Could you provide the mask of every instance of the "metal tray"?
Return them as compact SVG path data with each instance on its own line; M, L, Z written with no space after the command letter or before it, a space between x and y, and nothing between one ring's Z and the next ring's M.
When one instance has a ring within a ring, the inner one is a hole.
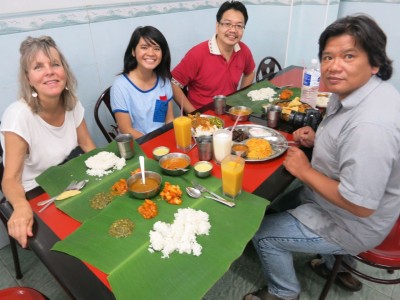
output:
M257 136L257 138L263 138L267 139L270 143L274 152L273 154L265 158L261 159L252 159L245 157L245 161L250 162L255 162L266 161L271 160L283 154L288 148L287 143L287 139L281 134L275 130L262 125L252 124L246 124L242 125L237 125L234 130L241 129L249 133L250 128L257 128L262 129L267 131L267 135L263 136ZM225 128L230 130L233 126ZM240 143L245 143L245 140Z

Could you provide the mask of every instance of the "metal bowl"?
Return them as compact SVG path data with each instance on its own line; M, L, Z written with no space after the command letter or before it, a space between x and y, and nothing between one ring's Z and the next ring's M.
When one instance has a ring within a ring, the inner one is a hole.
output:
M194 166L195 175L201 178L207 177L211 175L211 172L213 168L213 164L208 161L198 161Z
M233 106L235 107L231 107L228 111L229 116L230 115L232 120L236 121L237 118L239 118L239 121L247 121L249 118L252 112L252 109L248 107L244 106Z
M142 192L136 191L131 188L132 184L138 180L142 181L141 172L135 174L129 177L127 181L128 189L129 194L135 198L140 199L144 199L153 197L158 194L160 190L162 179L161 175L155 172L151 171L145 171L145 177L146 179L151 178L155 179L157 182L157 187Z
M159 159L170 152L170 149L168 147L164 146L158 146L160 147L156 147L153 151L153 155L154 159L158 161Z
M237 155L243 157L243 158L247 156L249 149L250 148L246 145L241 143L237 143L232 146L231 151L232 154Z
M172 153L167 154L160 158L159 163L160 166L163 172L166 174L174 176L178 176L183 174L187 172L187 171L180 169L174 169L163 167L168 160L172 160L177 158L181 158L185 160L186 164L180 168L187 169L189 169L191 160L189 156L183 153L174 152Z

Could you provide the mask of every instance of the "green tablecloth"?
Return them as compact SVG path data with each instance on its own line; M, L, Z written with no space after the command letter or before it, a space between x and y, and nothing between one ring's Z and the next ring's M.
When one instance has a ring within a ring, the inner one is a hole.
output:
M247 96L248 92L255 90L259 90L259 89L268 87L275 88L277 87L268 81L261 81L254 84L247 88L232 95L227 97L227 104L231 106L245 106L249 107L253 110L253 114L260 115L263 113L262 108L263 105L270 103L268 100L252 101L250 97ZM301 90L299 88L291 87L289 88L294 92L292 99L295 97L300 97ZM279 95L277 92L276 96L278 99Z
M155 219L144 220L137 211L138 206L142 204L142 200L134 199L126 195L117 197L108 207L101 211L93 211L89 205L89 199L96 193L108 190L119 178L127 178L127 174L138 166L137 154L123 170L115 172L100 180L92 180L81 194L70 199L59 202L59 208L74 218L85 221L74 233L54 245L53 250L65 252L91 264L109 275L108 279L117 299L163 299L167 294L169 299L200 299L229 268L231 263L241 255L247 243L255 233L263 217L268 201L251 194L244 192L237 198L235 207L231 208L206 198L190 199L184 191L183 204L179 206L168 204L158 196L154 197L159 209L159 214ZM149 232L157 220L172 223L176 210L186 206L209 213L211 227L209 236L200 236L196 239L203 247L202 255L198 257L185 254L172 253L169 258L161 258L162 253L149 253ZM39 181L46 191L52 190L51 194L57 193L60 189L50 188L55 178L68 177L60 187L65 187L71 179L69 174L85 178L81 165L87 157L79 157L66 165L50 169L40 176ZM115 239L108 234L108 228L114 221L123 218L130 218L136 226L133 234L127 238ZM162 175L163 182L168 181L172 184L178 184L183 190L195 176L192 169L183 176L173 177ZM197 180L211 190L221 193L221 179L211 177ZM147 169L161 172L157 162L146 158ZM112 143L107 149L116 150Z

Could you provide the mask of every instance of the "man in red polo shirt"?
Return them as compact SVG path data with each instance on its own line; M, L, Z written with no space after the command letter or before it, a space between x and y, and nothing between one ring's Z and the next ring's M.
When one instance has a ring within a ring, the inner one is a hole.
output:
M184 111L189 113L213 101L214 95L227 95L236 91L241 80L240 88L246 87L252 83L254 78L255 63L251 51L244 43L240 42L248 19L247 11L244 5L238 1L227 1L222 4L217 13L216 32L209 41L205 41L193 47L185 56L172 72L172 84L175 100L179 106L183 103ZM182 89L187 86L188 92L186 97Z

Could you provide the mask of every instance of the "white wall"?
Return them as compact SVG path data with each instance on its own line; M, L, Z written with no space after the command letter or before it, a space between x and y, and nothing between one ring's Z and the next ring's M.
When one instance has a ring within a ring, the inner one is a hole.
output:
M178 63L188 49L200 42L210 38L215 31L215 15L219 6L223 1L211 0L189 1L153 1L123 0L65 0L59 1L43 0L27 1L3 0L0 18L0 115L6 106L17 98L18 85L17 78L20 42L27 36L51 35L65 55L78 79L78 95L86 110L86 119L90 132L98 146L103 146L107 143L94 121L93 110L95 102L103 90L112 84L114 77L122 68L123 54L131 34L137 26L152 25L158 28L167 38L172 53L172 67ZM319 35L324 28L339 16L355 12L366 12L378 20L387 33L389 40L388 52L395 61L395 69L399 70L399 32L392 23L400 13L399 1L388 2L336 1L323 0L309 1L300 1L283 0L277 1L254 0L245 2L249 15L249 21L246 27L243 40L251 49L257 64L264 56L271 55L277 58L283 66L304 64L316 56L318 48L317 42ZM398 71L393 82L400 88Z

